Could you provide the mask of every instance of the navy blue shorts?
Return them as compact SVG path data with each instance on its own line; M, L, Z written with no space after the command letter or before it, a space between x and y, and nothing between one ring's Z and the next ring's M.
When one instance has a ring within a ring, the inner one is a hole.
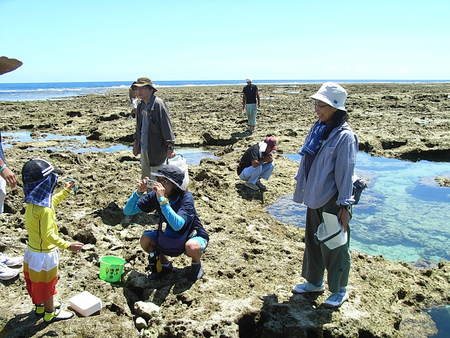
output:
M200 246L201 251L204 252L208 244L208 242L205 238L198 236L194 236L187 239L190 240L195 240ZM157 235L157 230L147 230L145 231L144 231L143 235L148 237L156 241Z

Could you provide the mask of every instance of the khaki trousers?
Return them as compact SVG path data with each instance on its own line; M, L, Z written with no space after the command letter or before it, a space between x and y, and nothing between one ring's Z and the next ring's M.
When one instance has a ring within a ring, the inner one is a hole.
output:
M146 152L141 152L140 160L141 166L141 178L150 177L148 178L155 179L151 177L151 173L155 173L163 166L164 162L159 165L155 166L150 166L149 161L148 153Z

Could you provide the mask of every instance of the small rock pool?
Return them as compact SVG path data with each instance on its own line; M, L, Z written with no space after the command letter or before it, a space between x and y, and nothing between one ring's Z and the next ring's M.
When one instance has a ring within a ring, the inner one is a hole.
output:
M132 151L132 147L122 144L115 144L104 147L98 147L99 142L91 142L83 135L78 135L70 136L48 133L43 133L38 136L34 136L28 131L20 131L16 132L2 132L2 141L4 149L11 148L21 143L26 143L30 146L26 149L35 150L33 149L47 150L55 152L69 152L76 153L99 152L116 152L126 150ZM217 158L210 149L200 147L198 148L176 148L176 153L183 155L189 165L198 165L203 158Z
M430 315L432 319L435 323L437 329L437 333L429 337L432 338L448 338L450 335L450 305L434 308L423 310Z

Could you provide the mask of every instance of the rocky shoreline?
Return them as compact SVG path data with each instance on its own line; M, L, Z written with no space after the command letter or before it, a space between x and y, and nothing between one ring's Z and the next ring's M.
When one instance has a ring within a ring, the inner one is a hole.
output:
M63 237L88 244L80 255L61 252L60 298L65 301L76 293L86 290L101 298L106 306L98 315L45 326L30 313L31 305L24 286L23 276L13 281L0 284L0 336L39 336L53 332L61 336L120 336L183 337L199 336L216 337L388 337L427 336L436 330L429 316L420 309L450 303L450 262L441 262L434 268L417 269L406 263L389 261L381 257L352 252L353 264L350 280L351 293L349 301L337 312L320 306L329 293L312 298L290 294L291 287L300 281L304 230L283 224L273 219L264 209L278 198L293 191L296 164L282 157L281 153L296 153L315 117L308 97L317 89L318 85L260 85L262 104L256 133L250 135L243 133L246 121L241 110L241 86L162 88L157 92L169 106L177 139L177 146L213 146L219 159L205 159L197 166L190 167L191 186L201 219L210 233L211 242L203 261L206 277L192 285L185 279L185 268L190 263L186 257L175 258L174 263L177 269L173 276L154 282L145 278L146 257L139 247L140 233L155 223L154 217L138 215L125 224L120 210L134 188L134 182L139 176L139 163L129 151L109 153L64 153L41 149L55 145L55 141L29 144L20 143L5 151L10 165L17 174L27 158L34 157L48 159L64 171L64 177L73 177L81 183L79 193L63 203L56 213ZM349 103L350 123L360 139L360 149L375 155L413 160L420 159L450 161L450 98L450 84L350 84L345 86L350 94ZM30 130L36 136L47 133L87 136L94 146L131 144L134 127L125 91L63 100L0 103L0 123L3 131ZM264 196L249 194L237 180L235 169L242 151L268 134L273 134L280 139L280 154L276 157L277 168ZM7 196L8 213L0 215L0 251L10 254L20 254L25 249L26 233L23 227L22 191L18 189ZM128 261L122 284L113 285L98 279L98 259L107 253L123 257Z

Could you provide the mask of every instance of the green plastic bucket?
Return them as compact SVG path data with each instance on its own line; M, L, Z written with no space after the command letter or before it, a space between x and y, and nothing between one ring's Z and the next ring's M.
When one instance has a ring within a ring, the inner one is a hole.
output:
M114 256L103 256L100 260L100 268L99 277L103 280L109 282L117 282L121 280L122 275L124 271L124 264L127 262L122 258Z

